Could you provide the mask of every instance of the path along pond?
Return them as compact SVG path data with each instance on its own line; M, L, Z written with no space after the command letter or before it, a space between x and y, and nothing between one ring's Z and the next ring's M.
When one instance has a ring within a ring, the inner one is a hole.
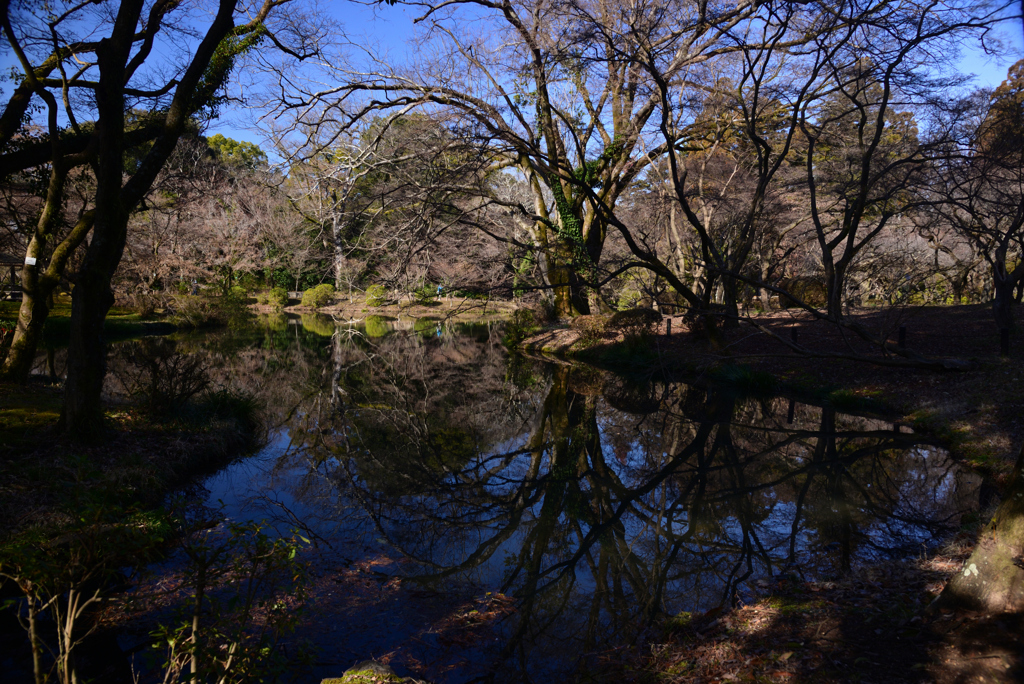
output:
M297 529L309 540L310 599L295 641L311 644L313 665L298 680L336 676L357 661L373 658L390 662L396 671L433 682L573 680L600 670L602 659L638 641L657 617L753 602L773 577L787 573L809 579L829 579L855 566L928 552L959 527L961 516L978 509L980 480L904 426L778 397L752 397L727 387L655 377L624 377L589 367L512 356L501 346L501 324L451 325L436 321L371 321L368 326L335 325L330 319L281 317L242 332L129 343L111 358L112 393L137 382L142 357L197 360L213 382L254 393L265 407L270 432L265 448L207 478L195 497L230 521L259 521L281 534Z

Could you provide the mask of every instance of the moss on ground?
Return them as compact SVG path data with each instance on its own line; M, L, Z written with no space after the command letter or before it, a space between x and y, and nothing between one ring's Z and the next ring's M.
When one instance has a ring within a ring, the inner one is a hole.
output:
M79 509L103 506L128 510L158 507L168 492L201 474L209 473L258 443L258 427L242 409L234 417L230 402L220 402L215 410L204 410L201 418L163 422L153 421L132 407L115 407L106 411L107 433L102 443L83 445L65 440L57 430L62 396L56 387L34 383L27 385L0 384L0 536L7 540L27 529L40 528L77 514Z
M174 325L165 321L156 321L148 320L132 310L113 307L104 322L104 334L108 342L119 341L147 335L168 334L176 329ZM44 325L42 345L46 347L62 347L67 345L70 338L70 318L71 314L70 299L62 298L50 312ZM0 323L5 323L12 327L17 323L20 302L0 301Z

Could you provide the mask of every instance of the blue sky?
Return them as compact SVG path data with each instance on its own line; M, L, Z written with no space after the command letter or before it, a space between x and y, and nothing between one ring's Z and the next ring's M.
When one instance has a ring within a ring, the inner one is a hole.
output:
M408 50L406 44L414 31L413 19L422 13L422 9L405 6L355 2L327 2L322 3L319 8L345 27L350 40L369 43L403 58ZM997 32L1008 49L1004 56L996 57L985 55L979 46L966 46L960 64L961 71L974 74L976 85L994 87L1004 79L1009 66L1024 55L1024 32L1019 22L1008 22ZM249 128L248 117L244 112L225 106L219 120L211 124L209 133L221 133L229 137L261 144L260 133ZM0 71L7 73L16 65L13 55L7 49L0 57ZM10 92L11 82L0 83L0 96Z
M399 5L393 6L371 3L338 2L327 4L333 17L345 27L351 39L362 39L386 49L395 55L404 56L407 51L406 43L415 31L413 19L423 13L422 9ZM982 87L995 87L1005 79L1009 66L1024 56L1024 31L1018 22L1007 22L996 33L1007 49L1005 55L999 56L986 55L979 45L966 46L960 64L961 72L975 74L975 84ZM211 132L220 132L227 136L260 144L259 132L250 130L225 112L225 116L211 126Z

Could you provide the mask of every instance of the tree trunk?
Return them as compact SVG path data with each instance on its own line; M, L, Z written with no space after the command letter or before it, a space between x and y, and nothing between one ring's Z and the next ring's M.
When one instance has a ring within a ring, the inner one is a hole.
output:
M826 264L826 282L827 314L835 320L841 320L843 317L843 296L845 288L846 272L846 266L843 262L838 264L830 265Z
M726 317L723 323L723 327L729 329L738 327L739 323L738 296L739 284L736 279L728 276L724 276L722 282L722 304L724 305Z
M1007 279L1002 279L996 278L994 285L993 314L998 329L1013 329L1013 315L1012 311L1014 283Z
M573 246L564 244L562 240L558 240L555 245L550 245L545 253L545 260L547 264L547 275L553 289L556 316L561 319L569 319L590 313L589 303L585 284L579 276L573 262Z
M1004 494L1003 500L989 524L983 532L974 551L963 567L947 585L932 607L959 607L990 612L1015 612L1024 610L1024 568L1021 563L1024 552L1024 449L1021 449L1011 481Z
M44 270L41 264L26 264L21 270L22 301L14 337L9 351L0 371L0 376L8 380L23 383L27 381L48 314L53 305L53 295L71 255L86 237L92 225L93 212L86 212L63 240L54 249L47 266ZM26 258L41 261L47 244L52 238L60 215L64 196L64 188L68 166L62 160L53 164L46 201L26 251Z
M97 232L88 249L82 275L73 291L70 340L68 354L68 368L61 422L63 432L78 439L95 438L102 430L103 413L101 399L106 367L106 347L103 335L103 322L115 299L109 284L124 245L123 230L119 241L117 235L101 237L100 220L96 226Z
M49 310L46 296L42 296L34 283L26 287L26 279L24 272L30 270L27 266L23 271L23 291L22 300L14 336L7 356L0 371L0 377L8 381L23 383L27 382ZM32 275L31 280L38 280Z
M758 288L763 310L766 313L770 311L770 292L766 287L760 286ZM762 259L760 263L760 282L763 283L767 282L769 274L769 264L766 260Z
M1014 273L1009 273L1006 268L1006 247L1001 247L996 253L995 262L993 266L993 281L994 288L993 311L996 324L998 329L1013 329L1013 314L1012 310L1014 290L1018 280L1017 273L1021 268L1015 269Z
M121 196L124 172L125 88L125 71L142 5L141 0L121 3L111 37L102 42L96 53L99 69L99 83L95 93L97 113L96 135L98 144L93 236L87 248L83 267L73 292L68 362L61 422L63 432L77 439L92 439L101 432L103 415L101 399L106 366L106 349L103 333L104 320L114 300L110 285L111 279L123 253L129 215Z

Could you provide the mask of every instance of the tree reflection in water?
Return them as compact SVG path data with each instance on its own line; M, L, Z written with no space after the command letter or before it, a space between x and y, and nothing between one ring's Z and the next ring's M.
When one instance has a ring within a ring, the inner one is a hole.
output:
M442 338L394 334L370 340L351 330L338 329L330 339L330 354L319 351L278 407L279 439L271 445L274 467L263 494L279 502L287 494L291 519L352 554L387 547L409 560L402 575L441 591L467 584L518 598L518 610L504 625L500 647L491 656L500 680L552 668L587 666L578 656L630 641L658 613L712 609L750 600L760 578L787 572L818 577L840 574L856 563L918 552L959 524L959 516L976 504L978 483L939 449L890 424L778 398L746 398L727 391L671 381L636 382L584 367L507 359L497 343L497 332L483 328L470 335L446 334Z

